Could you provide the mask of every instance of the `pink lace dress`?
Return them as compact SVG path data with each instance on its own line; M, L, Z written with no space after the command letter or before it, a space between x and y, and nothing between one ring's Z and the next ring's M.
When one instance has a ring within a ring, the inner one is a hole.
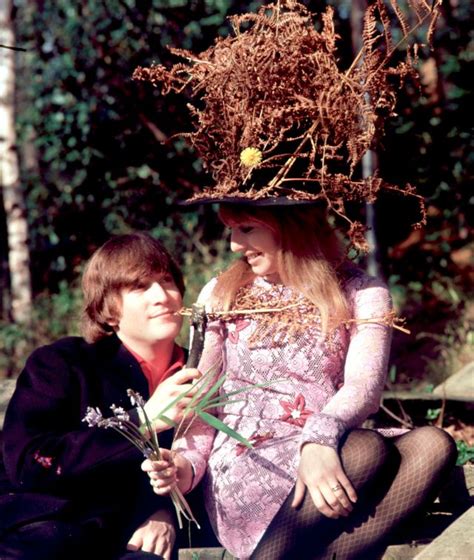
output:
M230 321L213 321L208 327L203 355L199 368L202 373L212 369L227 376L221 390L226 393L254 384L271 384L244 392L235 397L238 401L225 406L217 412L223 421L253 443L253 449L249 449L221 432L217 433L208 425L196 420L182 439L176 441L176 448L191 461L195 472L194 486L204 477L204 490L207 510L217 536L224 547L240 559L248 558L295 484L301 445L307 442L315 442L336 448L341 437L348 429L360 426L367 417L378 409L385 382L392 328L380 322L354 323L339 328L329 341L325 340L316 321L291 342L283 345L272 344L266 341L249 344L249 339L255 330L257 318ZM344 285L354 319L380 319L391 311L390 296L385 284L354 269ZM251 288L262 297L280 288L258 277ZM201 292L200 301L207 303L215 283L214 279ZM284 287L283 294L291 300L291 289Z

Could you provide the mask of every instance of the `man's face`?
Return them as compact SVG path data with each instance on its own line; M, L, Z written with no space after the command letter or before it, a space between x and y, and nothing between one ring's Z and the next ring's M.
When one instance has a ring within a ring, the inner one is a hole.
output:
M121 315L116 330L117 337L133 350L144 357L155 347L164 342L173 341L179 333L182 325L182 317L176 313L182 306L182 297L171 275L167 274L151 281L145 285L135 288L123 290L121 294Z

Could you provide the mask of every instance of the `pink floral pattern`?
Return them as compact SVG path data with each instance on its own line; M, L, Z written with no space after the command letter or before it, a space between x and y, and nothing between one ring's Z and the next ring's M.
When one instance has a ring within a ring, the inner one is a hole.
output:
M228 337L229 341L236 345L239 341L239 332L241 331L250 325L250 321L239 319L233 323L229 323L228 328Z
M307 418L312 414L312 411L306 408L306 402L304 397L301 393L298 394L293 402L282 400L281 399L280 403L283 408L285 412L281 417L281 420L288 422L288 423L303 427L306 422Z
M353 323L350 328L338 328L329 342L323 338L318 323L303 332L298 339L284 345L249 347L247 342L257 326L257 318L242 323L238 321L229 329L229 322L213 321L208 324L203 355L199 367L201 371L218 370L226 375L221 391L227 393L254 384L266 385L240 394L239 401L223 406L218 417L246 438L254 438L257 443L254 447L241 452L233 439L198 420L194 421L184 437L176 442L176 448L190 460L196 473L194 485L205 475L204 486L206 505L212 524L221 543L235 556L243 560L249 557L270 523L293 488L296 480L301 446L307 442L315 442L336 448L342 435L349 429L360 426L367 417L378 409L385 382L392 329L381 323ZM352 309L353 318L369 319L382 317L391 310L390 296L385 284L354 269L345 284L345 290ZM283 290L258 277L251 288L262 300L273 290ZM215 283L214 279L203 289L199 301L208 304ZM291 301L292 289L285 287L283 296ZM272 438L256 439L270 433Z

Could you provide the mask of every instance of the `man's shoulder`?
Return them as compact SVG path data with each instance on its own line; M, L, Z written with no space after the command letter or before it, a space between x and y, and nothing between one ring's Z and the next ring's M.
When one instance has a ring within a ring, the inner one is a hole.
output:
M59 354L66 354L87 351L91 349L92 345L83 338L78 336L67 336L45 345L39 347L33 351L31 357L38 357L46 355Z
M120 346L120 342L109 339L104 339L91 343L86 341L83 337L77 336L68 336L57 340L49 344L37 348L30 356L30 360L43 359L54 356L66 358L74 358L98 356L103 355L114 354Z

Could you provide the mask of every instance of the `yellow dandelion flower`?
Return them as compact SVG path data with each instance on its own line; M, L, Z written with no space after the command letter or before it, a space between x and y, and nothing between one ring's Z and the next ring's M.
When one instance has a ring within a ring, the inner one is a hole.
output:
M242 165L246 167L253 167L257 166L261 163L262 159L262 153L259 149L252 147L248 147L243 150L240 155L240 160Z

